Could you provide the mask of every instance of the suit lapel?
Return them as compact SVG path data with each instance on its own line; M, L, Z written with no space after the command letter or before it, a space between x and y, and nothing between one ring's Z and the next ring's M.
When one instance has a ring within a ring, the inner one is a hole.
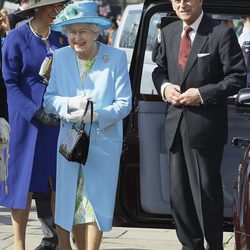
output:
M176 31L173 36L174 45L173 50L174 48L174 55L176 67L178 70L179 75L182 75L183 72L181 70L179 66L178 59L179 55L180 43L181 39L181 35L183 28L183 22L181 21L180 20Z
M184 71L183 74L182 82L183 82L189 73L195 63L197 59L197 54L201 51L205 44L208 38L208 33L211 29L211 23L209 19L209 17L204 14L203 18L200 24L198 29L193 43L192 46L188 60Z

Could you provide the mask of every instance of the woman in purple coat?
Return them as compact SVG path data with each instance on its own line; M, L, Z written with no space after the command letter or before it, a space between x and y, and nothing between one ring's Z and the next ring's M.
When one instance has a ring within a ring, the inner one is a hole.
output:
M10 142L10 156L9 161L7 185L0 183L0 205L10 208L14 233L14 250L25 250L25 231L33 192L47 192L49 183L53 192L55 191L56 161L56 151L59 123L57 119L51 114L46 114L42 106L43 98L46 87L46 82L43 77L39 75L40 70L45 58L51 56L54 50L60 47L67 45L67 40L61 33L50 31L50 25L57 14L63 7L64 0L42 0L38 1L32 0L29 3L29 8L25 10L25 14L32 12L34 17L31 21L18 28L11 31L6 38L3 49L3 76L5 80L7 91L9 114L9 121L11 129Z

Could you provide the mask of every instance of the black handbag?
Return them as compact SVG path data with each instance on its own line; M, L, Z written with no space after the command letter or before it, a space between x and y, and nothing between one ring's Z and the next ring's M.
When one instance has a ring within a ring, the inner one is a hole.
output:
M90 127L88 133L84 130L85 123L82 121L79 128L76 128L75 123L72 126L72 127L60 146L59 151L68 161L77 162L84 165L86 163L88 156L90 139L92 123L93 121L93 102L88 100L83 116L84 117L90 105L91 113L91 120Z

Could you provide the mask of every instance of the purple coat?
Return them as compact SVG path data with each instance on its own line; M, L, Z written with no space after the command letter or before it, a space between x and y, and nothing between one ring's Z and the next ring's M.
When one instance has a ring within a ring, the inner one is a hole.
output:
M56 147L59 127L46 127L39 123L34 117L34 115L38 107L42 106L43 101L43 97L46 87L39 75L39 69L44 59L50 52L45 43L31 32L28 23L18 28L13 30L8 34L3 47L3 75L7 89L7 93L9 113L9 122L11 127L10 144L10 152L8 180L8 192L6 196L3 183L0 182L0 205L17 209L25 209L28 192L46 192L48 185L48 178L50 175L55 182L56 162ZM51 49L54 50L60 47L67 45L67 40L62 34L55 32L51 32L49 39Z

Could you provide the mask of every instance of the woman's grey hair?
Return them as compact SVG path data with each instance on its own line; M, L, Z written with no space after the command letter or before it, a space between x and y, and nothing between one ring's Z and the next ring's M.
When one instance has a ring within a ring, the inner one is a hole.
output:
M96 34L97 38L99 35L103 35L103 29L100 25L94 24L90 24L91 26L92 31ZM69 25L65 25L64 27L63 25L62 32L65 36L66 34L67 36L67 33Z
M103 29L100 25L94 24L92 24L92 28L93 32L97 34L98 35L102 35L103 33Z

